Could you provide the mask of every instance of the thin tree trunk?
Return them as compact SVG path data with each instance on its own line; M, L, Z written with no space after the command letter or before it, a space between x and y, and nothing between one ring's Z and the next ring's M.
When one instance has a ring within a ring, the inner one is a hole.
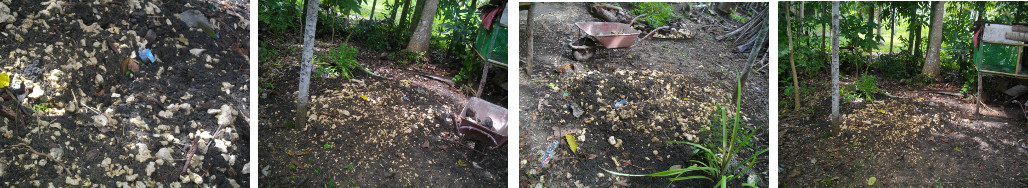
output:
M827 38L828 38L827 32L828 28L827 29L828 25L829 19L824 19L824 22L822 22L822 36L821 34L822 42L822 47L821 49L823 53L824 49L828 46ZM828 8L827 4L824 3L826 2L822 2L822 3L826 9ZM826 15L827 14L822 14L822 16Z
M411 23L408 27L408 32L413 33L414 33L416 28L417 29L420 25L421 21L422 13L425 7L425 0L417 0L413 17L410 22ZM430 28L431 31L431 25L429 28Z
M832 44L831 61L832 61L831 70L832 100L831 98L832 106L831 116L833 135L840 136L842 131L841 118L839 111L839 104L840 100L839 91L839 23L840 16L839 7L840 6L838 1L834 1L832 7L832 27L833 33L832 37L833 41Z
M298 89L298 94L296 104L297 106L296 115L294 119L295 124L306 128L308 110L309 110L309 91L311 72L313 67L312 63L314 42L317 19L317 14L319 10L318 4L318 0L312 0L313 2L307 5L306 21L304 32L304 36L301 67L300 70L300 77Z
M874 2L866 2L868 3L868 7L867 22L870 23L874 23L875 7ZM865 35L865 41L875 41L875 30L871 29L873 30L868 30L868 31ZM875 46L873 46L868 49L869 53L874 51ZM870 55L869 58L871 57Z
M439 0L426 0L425 4L425 8L422 13L419 25L415 31L412 35L407 47L408 50L422 52L427 51L429 47L431 36L431 32L435 14Z
M799 1L799 19L798 19L801 24L799 28L799 33L805 33L805 26L804 28L802 24L804 21L805 14L804 3L805 5L804 1ZM809 39L808 41L808 46L809 44Z
M793 84L794 111L799 111L800 107L800 101L798 96L800 88L798 86L798 77L797 77L794 59L794 54L795 52L793 46L793 42L790 16L786 13L787 31L787 35L789 42L789 56L790 66L791 70L790 70L792 78ZM788 2L785 6L789 6ZM802 8L802 1L801 6Z
M528 10L526 28L528 38L528 45L526 50L527 54L526 67L527 76L530 78L533 73L534 46L534 38L532 30L534 29L532 27L534 19L534 14L536 7L533 3Z
M404 0L403 8L401 11L401 16L399 22L398 20L399 26L398 28L405 28L407 24L407 16L409 13L408 8L409 10L410 2L412 0Z
M392 8L389 19L390 20L390 24L396 24L396 15L397 11L400 7L399 6L400 1L398 0L394 0L393 3Z
M943 17L945 16L944 1L940 1L938 2L934 2L932 6L932 26L929 35L929 43L927 51L927 57L921 74L926 74L934 76L938 78L940 70L940 51L942 39Z
M876 22L876 35L874 36L880 36L882 32L882 26L881 28L882 19L881 17L882 7L878 6L879 5L874 5L875 9L874 15ZM879 42L881 42L876 39L876 43ZM875 2L871 2L872 4Z
M921 41L922 32L923 28L919 22L918 24L916 24L915 34L914 49L914 56L919 57L923 58L920 47L923 45Z
M916 8L913 9L915 10L908 10L912 12L908 15L908 23L909 21L908 28L908 49L909 53L913 54L914 52L915 42L916 20ZM912 6L907 6L908 9Z
M893 7L892 22L891 34L890 39L890 54L892 54L894 45L896 25L897 19L897 11L896 7Z

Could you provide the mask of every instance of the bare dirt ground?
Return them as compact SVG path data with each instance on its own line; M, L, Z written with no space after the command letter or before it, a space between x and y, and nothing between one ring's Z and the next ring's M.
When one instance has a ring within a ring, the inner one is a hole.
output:
M844 127L841 135L830 135L830 107L828 79L814 79L806 84L815 87L815 92L805 96L803 100L812 102L803 106L804 112L783 112L780 118L780 185L787 187L856 187L868 185L870 177L876 178L874 185L910 187L948 186L959 187L1019 187L1028 186L1028 177L1025 170L1028 166L1023 160L1028 156L1028 146L1025 139L1028 135L1028 125L1020 108L1003 99L986 100L987 107L983 107L981 116L974 115L974 102L963 97L940 94L934 91L959 91L959 84L943 83L930 86L914 86L906 82L882 78L878 86L893 96L879 95L875 101L844 102L839 105ZM996 77L986 81L986 85L1001 84L995 81L1009 78ZM985 94L996 94L1000 91L986 89ZM852 84L853 79L842 79L843 84Z
M5 98L0 104L25 118L5 118L0 126L0 180L5 186L94 187L100 186L153 187L211 186L226 187L249 186L246 173L249 165L248 134L248 58L249 23L246 3L242 1L212 1L176 0L161 2L119 1L78 2L6 0L1 3L10 8L14 21L0 24L0 62L4 63L1 71L11 75L14 95L25 94L24 99L3 94ZM146 45L157 58L156 62L141 64L138 72L129 74L121 66L128 57L140 61L134 54L143 44L145 33L151 29L155 30L155 39ZM220 38L213 38L189 26L174 15L190 9L199 11L210 19ZM189 53L195 49L204 49L199 53Z
M666 178L628 177L614 176L604 172L602 168L628 173L643 174L664 171L675 165L687 166L693 164L686 161L696 159L692 148L684 144L668 144L667 141L694 141L702 143L712 142L709 127L709 118L718 105L728 106L737 73L745 63L746 53L732 53L733 45L713 39L716 35L696 28L708 24L742 25L730 19L724 22L704 23L689 19L683 21L697 33L692 39L652 39L627 50L602 50L589 61L578 62L573 59L568 44L584 34L573 23L583 21L600 21L588 12L589 3L537 3L536 21L532 24L535 39L534 74L522 72L520 81L520 175L519 187L563 187L584 186L607 187L614 186L647 187L669 186ZM765 68L751 75L745 88L743 116L747 127L759 129L754 136L754 151L768 147L768 77ZM555 141L560 142L556 154L547 166L541 166L539 151L545 150ZM759 156L753 174L767 180L768 156ZM700 187L714 185L706 180L688 180L670 184L675 187ZM521 11L521 50L527 48L527 11ZM576 154L572 154L564 138L564 134L573 134L580 151ZM613 107L622 98L627 101L623 106ZM749 157L753 152L749 150L743 152L742 157ZM575 107L582 111L579 117L574 116ZM572 68L556 72L566 65ZM609 143L608 138L614 138L616 144ZM527 57L526 51L522 50L521 57ZM698 20L708 21L707 16Z
M444 113L459 113L471 92L418 74L426 74L449 78L456 74L457 67L450 62L431 61L420 65L410 64L400 65L392 60L382 59L379 52L361 49L357 59L360 64L381 77L355 70L356 76L351 80L340 78L311 78L311 115L308 127L293 127L300 55L300 46L302 37L272 39L263 50L276 50L284 53L273 62L260 62L260 84L275 86L262 88L260 104L260 184L277 187L311 187L334 186L381 187L413 187L418 186L441 187L504 187L507 183L507 145L493 151L480 146L477 150L470 149L472 142L458 138L452 125L444 124L437 118ZM322 53L337 45L342 40L318 39L331 42L316 44L315 53ZM490 86L485 98L505 98L506 92ZM494 71L493 76L503 74Z

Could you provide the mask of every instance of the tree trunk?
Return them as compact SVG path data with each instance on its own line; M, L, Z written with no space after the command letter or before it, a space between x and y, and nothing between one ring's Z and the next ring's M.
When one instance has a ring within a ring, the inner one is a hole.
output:
M822 36L821 34L822 41L822 46L821 50L823 53L825 49L828 45L827 42L828 34L827 36L828 25L829 19L823 19L826 21L822 22ZM824 4L827 2L820 2L825 5L824 8L828 8L827 4ZM827 14L822 14L823 16Z
M874 2L866 2L868 3L868 7L867 22L870 23L874 23L875 11L875 7ZM865 35L865 42L871 41L875 41L875 31L874 29L870 29ZM875 46L871 46L872 47L864 47L867 48L868 52L873 52ZM870 55L869 58L871 57Z
M411 24L407 28L409 33L414 33L416 29L420 26L422 14L424 10L425 6L425 0L417 0L413 17L410 22ZM429 30L431 30L431 26L430 25ZM434 16L434 14L430 16Z
M394 0L393 3L392 8L389 19L391 24L395 24L396 22L396 15L397 11L400 7L399 6L399 0Z
M527 34L528 45L526 50L528 59L527 57L525 68L527 73L527 78L530 78L533 73L534 48L534 42L533 29L532 27L535 15L536 6L533 3L529 8L527 16L526 28Z
M892 34L891 33L890 40L890 54L892 54L895 40L895 34L897 18L897 11L896 7L893 7L892 22L892 28L890 29Z
M430 42L431 34L432 27L438 4L439 0L426 0L424 9L422 13L419 25L415 31L412 35L407 47L408 50L415 51L423 52L428 50Z
M374 0L372 4L371 15L370 13L369 20L374 20L375 11L377 4L377 0Z
M917 16L916 12L916 8L912 8L915 9L915 10L908 10L913 12L908 15L908 21L909 23L907 28L909 33L908 36L908 50L910 54L914 53L915 41L916 22L916 16ZM908 9L911 6L907 6Z
M923 58L920 48L923 44L921 42L922 34L921 34L923 29L920 23L919 23L917 24L916 25L915 33L914 50L914 55L917 57L919 57Z
M942 39L943 18L945 14L944 5L944 0L939 2L934 2L932 6L932 26L929 35L929 43L927 51L927 57L921 74L926 74L938 77L940 70L940 51Z
M791 28L791 23L790 16L786 13L787 31L787 35L789 42L789 58L791 70L790 70L792 78L793 84L794 111L799 111L800 107L800 101L798 97L799 92L800 88L798 86L798 80L794 60L794 54L795 52L793 46L793 37L792 39L793 34ZM801 11L802 9L802 1L801 3ZM785 6L789 6L788 2Z
M839 7L840 6L838 1L834 1L832 7L832 28L833 32L832 39L831 66L831 77L832 97L831 101L832 105L831 113L832 129L833 135L841 135L842 130L841 119L839 112L839 104L840 100L839 87L839 23L840 16Z
M804 3L805 5L804 1L799 1L799 19L798 19L801 24L798 32L802 34L805 33L805 26L804 28L802 24L804 21L805 14ZM809 44L809 40L807 40L808 42L808 46Z
M882 27L881 28L882 19L881 17L882 7L875 5L874 13L874 17L876 25L876 37L881 35ZM876 42L881 42L877 40L876 38Z
M398 20L399 26L398 28L405 28L407 24L407 17L409 13L408 8L409 10L410 2L412 0L404 0L403 8L401 11L401 16L399 22Z
M304 33L303 49L302 54L302 59L300 71L300 77L298 89L298 94L296 103L297 107L296 114L294 121L297 126L303 126L306 130L307 116L310 99L308 91L309 91L311 73L313 66L312 62L314 42L317 19L317 15L319 10L318 4L318 0L312 0L312 2L307 4L307 9Z

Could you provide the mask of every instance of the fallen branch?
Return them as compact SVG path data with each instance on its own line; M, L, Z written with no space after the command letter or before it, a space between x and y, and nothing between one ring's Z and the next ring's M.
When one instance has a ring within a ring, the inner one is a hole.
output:
M67 168L54 157L50 155L43 153L40 152L36 150L27 144L23 143L19 143L18 145L14 145L16 146L14 147L21 146L27 149L31 152L38 155L44 156L53 161L58 165L68 174L70 174L70 170Z

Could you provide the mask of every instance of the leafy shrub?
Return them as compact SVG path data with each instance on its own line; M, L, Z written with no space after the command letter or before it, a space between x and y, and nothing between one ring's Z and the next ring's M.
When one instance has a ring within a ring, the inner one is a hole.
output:
M860 98L869 101L875 101L875 96L882 92L882 88L878 88L878 80L875 76L869 75L863 75L856 79L856 80L852 85L845 89L844 94L847 98Z
M338 47L333 49L329 52L316 55L315 60L319 68L316 71L316 75L323 76L334 75L338 75L348 80L353 77L352 71L360 66L356 59L359 52L357 48L351 47L344 44L346 43L341 43Z
M674 12L672 6L667 3L663 2L645 2L641 3L638 3L633 11L636 14L646 14L647 16L643 18L650 26L656 27L666 25L674 21L678 16Z
M880 56L875 64L875 69L889 78L896 79L903 79L908 78L920 72L921 63L923 59L909 53L903 52L904 53L892 54L884 54Z
M387 21L384 23L380 21L360 20L353 27L349 29L354 38L363 48L379 52L392 51L398 50L403 47L409 37L410 37L408 32L396 30L399 29Z
M296 7L300 7L294 3L297 1L285 1L263 0L259 0L260 6L258 6L258 19L261 23L261 27L270 29L275 35L278 35L299 28L299 22L295 22L301 11Z

